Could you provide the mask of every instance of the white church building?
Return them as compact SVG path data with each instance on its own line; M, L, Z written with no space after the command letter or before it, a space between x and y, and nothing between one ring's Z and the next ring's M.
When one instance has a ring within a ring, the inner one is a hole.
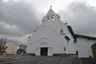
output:
M36 28L32 36L29 40L28 44L27 49L26 48L27 53L32 53L36 55L37 56L52 56L58 54L56 55L65 54L77 54L79 58L80 57L86 57L93 56L92 49L91 50L91 45L95 43L96 39L95 37L91 37L77 34L74 34L73 30L72 30L71 26L70 26L65 22L66 23L61 22L60 17L60 16L53 11L51 7L48 12L44 18L43 17L42 24L38 27Z

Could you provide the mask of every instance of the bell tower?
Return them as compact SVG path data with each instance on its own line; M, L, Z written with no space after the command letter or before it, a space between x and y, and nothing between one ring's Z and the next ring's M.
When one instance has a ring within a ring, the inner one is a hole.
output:
M50 22L55 20L60 19L60 16L53 11L52 6L53 5L51 5L49 10L45 17L42 19L42 23L45 22Z

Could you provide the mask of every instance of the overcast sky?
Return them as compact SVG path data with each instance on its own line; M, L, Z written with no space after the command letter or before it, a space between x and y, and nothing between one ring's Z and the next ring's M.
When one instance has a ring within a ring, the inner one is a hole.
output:
M14 1L16 2L9 2L6 0L5 1L5 3L0 3L0 34L12 36L21 36L28 33L33 33L34 28L39 25L40 25L41 20L45 15L47 12L51 4L53 9L53 10L59 14L60 14L62 21L67 20L68 22L72 27L75 33L80 34L88 35L93 36L95 36L96 38L96 27L95 29L96 25L95 26L96 22L96 7L95 9L96 5L96 1L94 0L25 0L27 2L23 2L24 0L20 0L20 2L19 2L16 0ZM9 0L11 1L13 0Z

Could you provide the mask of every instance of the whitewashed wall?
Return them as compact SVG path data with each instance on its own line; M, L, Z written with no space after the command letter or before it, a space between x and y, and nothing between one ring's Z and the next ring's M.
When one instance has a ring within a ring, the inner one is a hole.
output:
M35 33L29 41L28 47L27 48L27 52L30 53L36 53L36 48L40 49L37 47L40 47L40 43L41 45L44 41L45 42L47 43L47 47L51 47L52 48L52 52L55 53L66 53L68 48L67 49L68 43L64 38L65 37L57 33L53 30L51 29L53 28L51 28L47 26L42 28L37 32L36 31L36 35ZM65 52L64 50L64 46L65 47L67 48ZM38 51L40 52L39 49ZM38 52L37 54L39 54Z
M72 53L76 53L75 49L73 45L73 38L69 31L68 30L67 25L61 22L58 14L55 14L53 10L51 9L50 9L46 16L44 18L41 25L39 27L38 26L36 30L37 30L32 36L28 43L27 49L27 53L36 53L36 55L39 55L40 53L40 44L43 44L41 43L46 42L46 46L50 48L50 50L48 51L52 52L48 54L51 55L53 54L51 53L70 53L68 52ZM65 35L69 37L71 40L69 43L68 45L68 40L67 42L64 36L65 36ZM61 28L65 34L64 35L60 35L60 34ZM51 19L51 16L54 15L54 20ZM50 20L46 20L49 18L47 18L49 15ZM64 47L66 47L66 51L64 51Z
M85 38L78 38L77 41L77 43L75 47L76 47L76 50L78 50L78 55L79 53L78 57L87 57L92 56L93 58L92 48L91 50L91 45L95 43L96 41L92 40L89 40Z

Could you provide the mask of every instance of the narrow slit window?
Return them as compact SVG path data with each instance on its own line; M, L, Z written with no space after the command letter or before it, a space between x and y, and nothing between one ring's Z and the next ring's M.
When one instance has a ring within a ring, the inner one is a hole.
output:
M78 55L78 51L76 51L76 55Z
M64 51L66 51L66 47L64 47Z
M61 35L64 35L63 29L61 29L60 32Z

